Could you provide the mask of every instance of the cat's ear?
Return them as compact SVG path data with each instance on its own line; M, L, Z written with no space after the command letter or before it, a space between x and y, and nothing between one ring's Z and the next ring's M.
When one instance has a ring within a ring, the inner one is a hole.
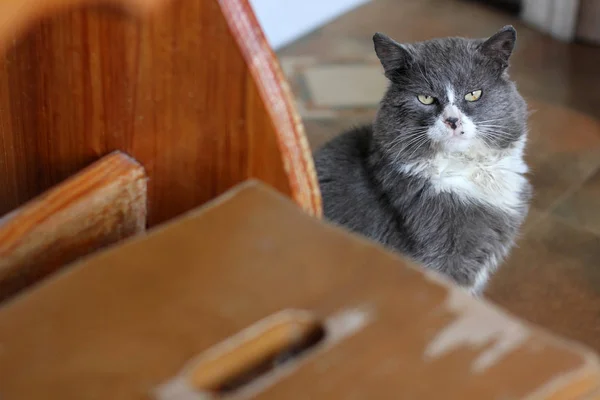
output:
M499 30L498 32L483 42L480 46L480 51L485 55L495 60L500 63L503 69L507 67L509 63L509 59L513 51L516 40L516 31L512 26L508 25Z
M397 73L402 71L408 67L412 59L412 56L407 48L382 33L376 33L373 37L375 51L384 69L386 76L391 79Z

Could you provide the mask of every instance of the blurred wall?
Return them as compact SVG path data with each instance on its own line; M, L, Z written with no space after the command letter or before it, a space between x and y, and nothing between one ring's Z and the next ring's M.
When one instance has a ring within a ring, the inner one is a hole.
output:
M567 41L572 41L575 36L577 24L578 9L580 0L524 0L521 16L525 21L540 31L545 32L560 40Z
M276 50L344 13L371 0L249 0L272 47Z

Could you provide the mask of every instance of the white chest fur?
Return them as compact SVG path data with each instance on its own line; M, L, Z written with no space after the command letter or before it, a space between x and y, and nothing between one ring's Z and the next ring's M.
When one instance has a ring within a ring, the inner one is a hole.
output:
M514 213L521 204L520 193L527 181L524 175L528 170L523 158L523 152L524 142L509 150L474 154L470 153L449 154L445 153L437 155L434 159L401 166L403 172L421 176L429 179L434 190L441 193L446 192L455 194L462 200L466 202L484 203L501 209L509 213Z

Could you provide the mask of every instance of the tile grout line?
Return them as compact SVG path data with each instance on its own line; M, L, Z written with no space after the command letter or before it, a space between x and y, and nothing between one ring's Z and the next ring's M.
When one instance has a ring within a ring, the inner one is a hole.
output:
M567 190L561 195L557 197L555 201L551 203L547 208L547 212L553 215L553 213L560 204L574 194L578 190L586 184L596 173L600 171L600 163L598 163L595 168L591 169L578 184L573 186Z

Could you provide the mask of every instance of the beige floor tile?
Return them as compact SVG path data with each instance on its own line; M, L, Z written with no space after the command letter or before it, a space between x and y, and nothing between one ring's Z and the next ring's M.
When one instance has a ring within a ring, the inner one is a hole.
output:
M341 120L337 119L309 120L304 121L305 129L308 140L313 151L317 149L336 136L354 127L371 123L373 116L372 114L358 114L353 117Z
M486 294L488 298L516 314L562 335L584 342L600 351L600 237L596 235L572 227L553 218L547 218L528 232L506 263L492 280Z
M351 107L376 107L380 101L387 87L387 81L380 66L353 64L349 65L322 65L309 68L304 71L304 75L309 93L313 102L320 107L342 108Z
M600 235L600 171L597 171L594 175L572 194L559 204L551 213L564 219L573 225L582 227Z
M526 219L521 228L521 237L524 237L525 235L548 217L548 212L543 212L539 210L532 206L530 209Z
M600 166L600 123L594 119L581 113L539 101L530 101L530 106L535 111L530 120L530 138L527 148L527 160L531 169L531 178L535 191L533 204L540 210L548 210L564 197L582 185Z

